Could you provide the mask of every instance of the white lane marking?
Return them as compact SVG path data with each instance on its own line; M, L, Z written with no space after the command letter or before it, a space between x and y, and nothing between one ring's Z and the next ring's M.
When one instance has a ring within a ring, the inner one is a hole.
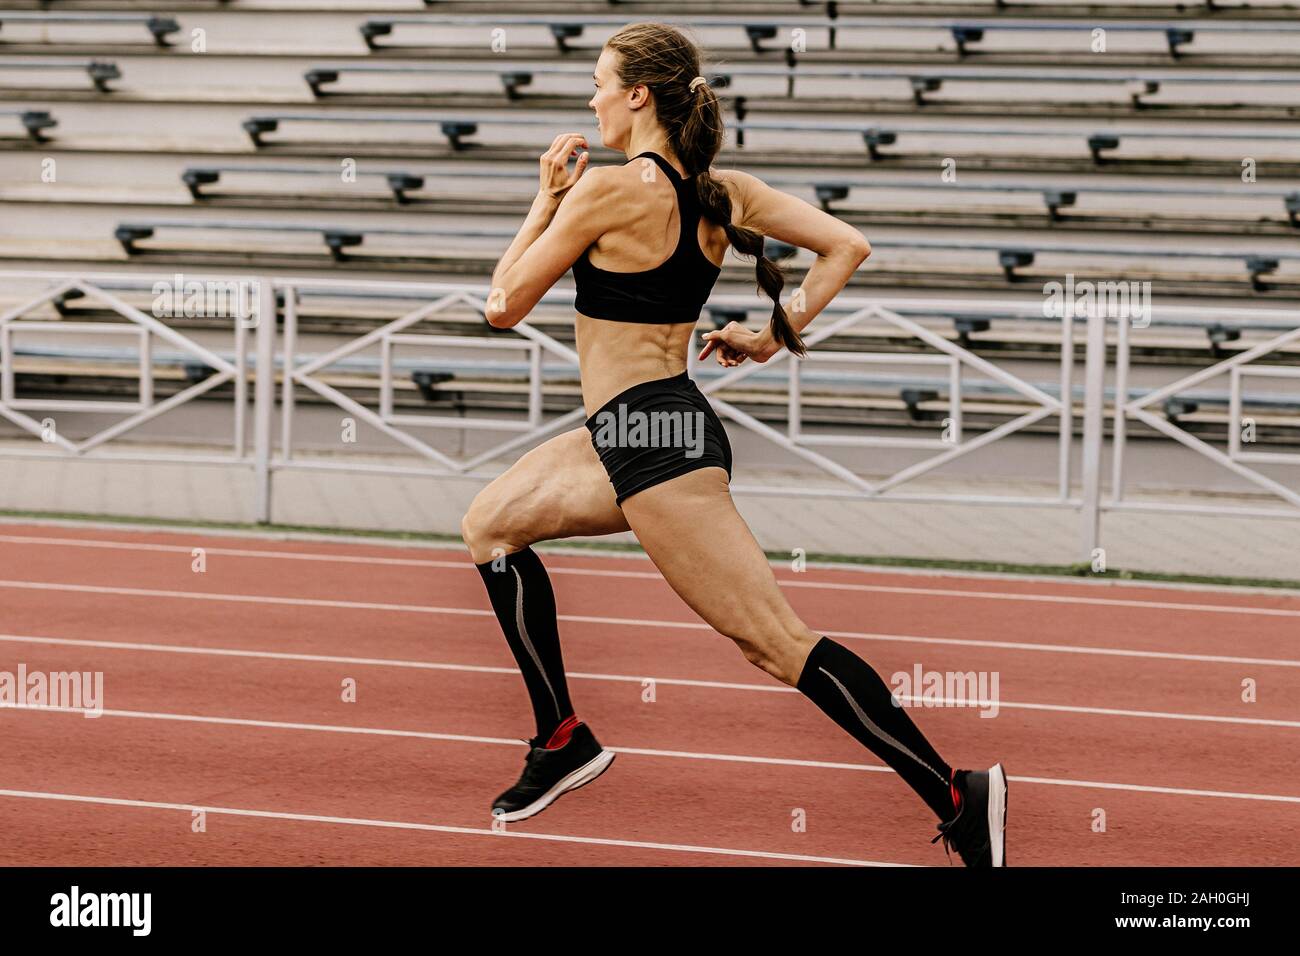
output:
M104 716L289 730L412 738L453 742L527 746L527 741L482 736L262 720L253 719L104 709L100 714ZM896 773L888 766L799 759L605 746L616 753L729 762L889 773ZM1050 778L1008 776L1009 780L1031 783L1047 783L1089 788L1207 797L1246 799L1300 804L1300 796L1274 795L1226 791L1218 791L1074 780L1066 781ZM37 712L84 714L88 708L60 707L40 707L26 708L0 707L0 712L18 709L28 713Z
M998 649L1050 652L1196 662L1291 667L1300 667L1300 660L1295 660L1168 652L1090 646L959 638L945 638L910 635L897 635L840 631L820 631L823 635L870 641L883 642L952 645Z
M0 642L30 643L129 650L253 658L319 663L334 663L467 672L520 675L517 668L375 658L368 658L138 643L54 638L0 634ZM1040 703L1015 702L998 700L998 708L1020 709L1107 716L1127 716L1154 719L1170 719L1266 726L1300 727L1300 721L1196 714L1180 712L1160 712ZM636 683L648 680L665 685L797 694L797 688L782 684L760 684L583 672L567 672L568 678ZM902 701L982 708L990 706L993 702L985 700L962 700L911 695L898 695Z
M431 614L454 614L495 618L494 611L486 610L322 599L233 594L217 592L197 592L142 588L135 588L28 581L0 580L0 587L20 589L40 590L197 600L228 601L244 603L403 612ZM678 626L704 627L706 625L684 623Z
M1290 617L1300 617L1300 609L1257 607L1078 596L881 585L841 582L824 582L777 578L782 586L823 590L841 590L870 593L911 594L985 600L998 600L1069 604ZM474 566L469 560L459 561L340 555L315 553L204 547L208 554L250 558L296 560L460 570L472 570ZM166 552L190 554L193 549L187 546L10 535L0 535L0 540L14 543ZM625 570L548 567L548 573L663 581L662 575L656 572ZM1295 597L1290 592L1278 596Z
M511 675L520 676L520 671L513 667L445 663L437 662L237 649L47 637L31 635L0 634L0 642L5 642L100 648L104 649L222 656L315 663L335 663L356 666L372 666ZM651 678L645 675L620 675L566 670L566 678L600 680L641 684L644 680L653 680L658 684L768 692L798 692L783 684L766 685L678 678Z
M175 522L148 522L17 516L0 513L0 526L56 528L78 533L92 532L163 534L172 537L194 536L207 540L237 540L314 545L321 544L350 548L365 547L393 552L465 554L463 543L451 535L427 535L422 539L398 538L363 533L284 530L279 528L225 527L191 525ZM1012 572L885 564L831 559L806 561L807 569L851 573L867 580L871 575L894 575L907 577L961 580L986 580L995 585L1014 580L1047 585L1065 582L1074 587L1100 591L1105 589L1211 593L1235 596L1253 595L1300 598L1300 586L1265 586L1134 579L1116 576L1111 578L1071 577L1045 572ZM644 552L635 548L589 547L557 540L536 545L543 553L560 558L589 559L628 565L649 561ZM133 548L130 541L108 540L105 545ZM775 571L785 567L785 559L768 559ZM247 549L255 556L264 556L267 549ZM74 545L80 544L80 539L52 539ZM299 551L315 559L321 553ZM345 562L349 555L338 555Z
M742 849L526 832L507 829L498 832L490 829L411 822L306 814L288 812L174 803L60 793L0 789L0 797L53 801L61 801L123 807L170 810L190 813L199 809L209 814L304 822L493 837L502 837L642 849L648 849L791 861L874 867L903 867L911 864L905 864Z
M131 597L136 596L336 608L354 610L495 617L494 612L480 609L235 594L216 592L193 592L25 581L0 580L0 587L106 594ZM858 640L903 643L923 643L1001 649L1055 652L1216 663L1247 664L1271 666L1300 666L1300 662L1282 659L1225 656L1069 645L918 636L815 629L825 636ZM558 615L557 620L577 623L713 631L710 626L702 622L676 621L584 615Z

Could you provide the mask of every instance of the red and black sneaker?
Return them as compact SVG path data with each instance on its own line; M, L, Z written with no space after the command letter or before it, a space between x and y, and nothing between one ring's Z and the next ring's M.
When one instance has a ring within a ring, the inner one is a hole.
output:
M546 748L538 736L530 740L523 773L515 785L498 796L492 806L492 818L506 822L523 820L542 811L564 793L580 788L600 776L614 760L615 752L602 748L586 724L571 718L559 727Z
M1006 867L1005 835L1007 800L1007 778L1002 766L999 762L987 771L955 770L950 784L957 813L952 819L938 824L939 834L931 842L943 839L946 853L954 847L967 867Z

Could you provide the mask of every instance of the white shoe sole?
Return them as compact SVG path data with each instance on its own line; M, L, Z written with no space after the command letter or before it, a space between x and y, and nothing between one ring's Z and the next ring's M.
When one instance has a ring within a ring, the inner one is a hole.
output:
M1005 833L1008 787L1004 768L999 762L989 769L987 816L990 839L991 865L995 867L1005 867Z
M499 813L493 811L492 816L494 821L500 821L508 823L526 819L541 812L565 792L578 789L600 776L614 760L615 752L603 749L598 755L586 764L571 772L560 780L549 790L532 803L516 811Z

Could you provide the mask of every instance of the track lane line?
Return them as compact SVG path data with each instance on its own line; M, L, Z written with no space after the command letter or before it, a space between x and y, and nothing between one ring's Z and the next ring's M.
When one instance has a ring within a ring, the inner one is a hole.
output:
M826 590L841 590L870 593L909 594L985 600L1002 600L1187 611L1291 617L1300 617L1300 609L1251 607L1246 605L1224 605L1078 596L917 587L840 582L825 582L777 577L782 586ZM467 561L338 555L307 552L287 552L252 549L213 548L202 546L205 553L234 557L314 561L411 567L468 571L474 566ZM0 542L149 551L190 554L194 547L116 541L46 538L39 536L0 535ZM646 571L548 567L548 573L662 581L662 574Z
M867 867L912 867L908 864L782 853L778 852L601 838L478 828L411 822L294 813L290 812L174 803L60 793L0 789L0 798L8 798L72 802L110 806L165 810L192 813L197 809L209 814L304 822L502 838L510 838L692 853Z
M72 707L20 707L0 705L0 717L8 710L28 713L99 714L91 718L114 717L272 729L424 739L451 742L518 746L527 744L525 740L458 734L253 719L105 709L101 712ZM649 756L856 771L891 773L897 772L888 766L772 757L606 746L610 750L619 753ZM1008 776L1008 780L1027 783L1047 783L1064 786L1202 797L1212 797L1300 804L1300 796L1276 795L1228 791L1218 791L1090 781L1062 780L1053 778Z
M211 647L198 645L177 645L31 635L0 634L0 641L7 642L93 647L98 648L221 655L331 663L350 663L433 669L462 669L470 671L507 672L504 668L388 658L373 658ZM900 635L865 634L854 632L823 632L866 641L947 644L963 646L1020 649L1042 649L1105 656L1146 657L1183 661L1289 667L1300 667L1300 660L1294 660L1134 651L1125 649L1093 648L1064 645L1020 645L1016 643ZM704 686L737 687L766 690L775 689L767 686L713 681L661 678L660 682ZM620 679L613 676L587 673L580 676L593 678ZM580 674L566 670L566 674ZM628 678L638 680L644 677Z
M495 613L489 610L440 606L345 601L325 599L233 594L220 592L198 592L25 581L0 580L0 588L58 591L132 597L158 597L182 600L199 600L405 613L438 614L495 618ZM837 630L813 629L829 637L882 642L940 644L998 649L1087 654L1216 663L1251 664L1274 666L1300 666L1300 662L1281 659L1239 657L1056 644L886 634ZM698 630L714 633L713 628L701 621L686 621L557 614L557 621L600 625Z
M0 642L43 644L55 646L95 647L104 649L203 655L317 663L340 663L361 666L377 666L459 672L519 675L517 668L487 665L475 665L278 652L254 651L100 641L85 639L32 638L0 634ZM1300 728L1300 720L1290 720L1096 707L1077 705L978 699L974 700L903 694L897 696L902 702L985 708L995 703L998 708L1081 714L1092 716L1121 716L1148 719L1164 719L1258 726ZM782 684L763 684L656 677L648 674L632 675L568 671L568 678L640 684L647 680L667 686L681 686L744 691L799 694L797 688ZM0 700L0 708L17 706Z

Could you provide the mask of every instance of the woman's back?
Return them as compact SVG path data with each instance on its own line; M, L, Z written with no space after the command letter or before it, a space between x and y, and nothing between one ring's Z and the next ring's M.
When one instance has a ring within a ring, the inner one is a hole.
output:
M717 279L729 243L724 229L701 214L693 179L684 177L664 155L647 149L620 167L606 168L600 184L604 201L617 204L617 225L600 236L572 265L576 285L577 341L580 358L584 400L588 413L631 384L676 374L686 369L686 351L701 309Z
M623 28L605 43L593 73L592 107L601 144L631 158L625 164L588 169L587 135L579 132L560 133L540 159L540 190L521 228L494 271L485 316L495 328L509 328L525 319L553 284L572 269L578 289L575 304L583 396L588 413L630 386L684 373L692 332L719 274L728 247L752 261L758 290L772 305L767 325L757 331L738 321L705 333L700 359L713 355L720 366L731 367L749 359L762 363L784 349L801 356L806 350L799 333L839 291L870 250L860 231L804 200L782 192L739 170L714 171L726 135L720 100L699 70L699 50L677 29L662 24L640 23ZM815 252L817 256L790 300L791 315L781 300L786 278L780 266L766 255L766 236Z

